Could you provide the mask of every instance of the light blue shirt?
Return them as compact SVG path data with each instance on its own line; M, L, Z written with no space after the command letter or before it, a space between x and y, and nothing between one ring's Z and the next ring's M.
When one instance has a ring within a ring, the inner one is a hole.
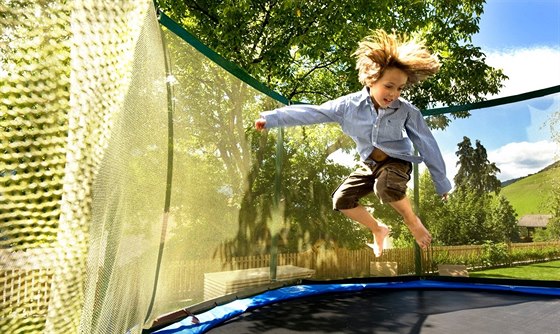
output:
M423 117L420 110L404 99L400 98L394 101L386 108L379 108L377 113L369 93L369 89L365 86L363 90L326 102L320 105L308 105L304 104L292 105L261 113L261 117L266 120L266 128L294 126L333 122L338 123L342 128L343 132L352 138L356 143L358 152L362 160L370 162L369 156L375 147L392 157L415 163L424 162L428 168L437 191L441 196L451 190L451 184L446 175L445 164L437 143ZM419 156L414 155L413 145L418 150Z

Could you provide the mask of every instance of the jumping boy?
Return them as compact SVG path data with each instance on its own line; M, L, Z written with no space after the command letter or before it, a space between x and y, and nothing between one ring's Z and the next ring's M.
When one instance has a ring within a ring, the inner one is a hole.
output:
M360 203L359 199L374 191L382 203L387 203L399 213L420 247L426 250L433 238L414 212L406 192L412 169L412 163L425 162L437 192L445 199L452 186L446 176L445 165L437 143L418 109L399 95L406 86L415 84L438 72L440 65L438 58L428 52L422 42L412 39L403 41L378 29L374 34L361 41L355 54L360 83L365 86L362 90L319 105L292 105L261 113L260 118L254 123L258 131L268 128L335 122L340 124L344 133L354 140L363 165L349 175L346 179L332 194L333 208L370 229L374 237L373 251L376 257L382 256L384 238L389 234L389 227L374 218ZM413 155L413 143L420 156Z

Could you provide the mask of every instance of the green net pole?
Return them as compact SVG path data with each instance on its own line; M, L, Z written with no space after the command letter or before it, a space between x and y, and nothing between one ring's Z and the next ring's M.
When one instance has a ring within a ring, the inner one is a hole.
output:
M226 59L204 44L200 40L162 12L159 12L159 22L193 47L215 63L250 86L263 93L275 100L285 105L291 102L285 97L274 91L248 74L248 73L237 65Z
M283 128L279 128L276 144L276 157L275 161L276 167L274 185L274 198L273 209L277 213L272 215L272 226L271 230L272 236L270 252L270 277L271 281L276 281L277 277L278 251L278 242L280 234L280 230L282 215L280 203L281 201L281 184L282 172L283 150Z
M414 198L414 204L415 210L420 217L420 213L419 211L420 207L419 202L419 168L417 163L413 163L413 172L414 180L413 184ZM419 245L414 241L414 251L415 267L415 271L416 275L422 275L422 263L421 258L422 254ZM415 149L415 155L418 155L417 151Z
M272 240L270 254L270 278L272 282L278 281L277 280L277 271L278 253L278 249L277 244L278 246L279 233L277 232L272 236Z
M169 218L171 198L171 194L173 174L174 146L173 116L175 107L174 93L172 83L167 79L166 86L168 113L167 122L168 120L167 129L167 162L166 187L162 225L160 237L160 242L154 276L154 282L149 306L145 318L147 322L152 312L155 301L161 268ZM163 50L163 54L165 58L166 70L166 79L173 75L167 47L167 42L162 28L160 26L160 33Z

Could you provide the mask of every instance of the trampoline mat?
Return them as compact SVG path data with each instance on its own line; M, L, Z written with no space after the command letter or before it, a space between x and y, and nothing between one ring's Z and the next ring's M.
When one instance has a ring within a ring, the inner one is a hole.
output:
M334 293L290 300L258 308L244 313L208 331L207 333L248 333L420 333L556 333L560 334L560 299L556 297L489 291L409 289L410 290L367 290L351 293Z

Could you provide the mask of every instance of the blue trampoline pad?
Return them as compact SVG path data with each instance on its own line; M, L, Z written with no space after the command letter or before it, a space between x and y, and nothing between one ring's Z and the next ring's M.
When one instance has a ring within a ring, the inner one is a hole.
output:
M368 283L308 284L290 286L268 291L248 298L239 299L196 315L199 323L193 324L193 318L189 317L154 332L160 334L199 333L363 333L560 333L560 288L535 286L424 280Z

